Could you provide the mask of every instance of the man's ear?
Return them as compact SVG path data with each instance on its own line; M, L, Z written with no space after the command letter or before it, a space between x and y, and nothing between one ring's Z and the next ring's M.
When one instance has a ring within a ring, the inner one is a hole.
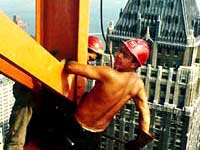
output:
M137 62L133 62L131 65L131 68L135 69L139 67L139 64Z

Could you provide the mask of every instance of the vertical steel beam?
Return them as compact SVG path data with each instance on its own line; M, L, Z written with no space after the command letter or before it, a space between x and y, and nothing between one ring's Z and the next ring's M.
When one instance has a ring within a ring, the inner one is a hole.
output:
M88 0L59 0L36 0L36 40L49 51L53 51L56 52L56 58L60 60L65 58L70 59L76 60L81 63L87 63L87 54L89 25L89 11L90 1ZM85 89L86 81L81 77L76 77L75 85L73 85L77 99L81 97L82 93Z
M71 58L83 63L87 63L87 43L89 27L89 0L83 0L85 1L77 0L36 0L36 40L44 47L48 50L57 52L57 58L62 59L67 58L65 57Z

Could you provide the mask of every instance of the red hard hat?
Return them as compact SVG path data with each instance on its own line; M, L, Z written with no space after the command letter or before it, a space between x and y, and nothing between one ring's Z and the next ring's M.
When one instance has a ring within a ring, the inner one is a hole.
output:
M146 64L144 63L148 60L150 51L150 47L149 47L147 42L145 40L139 39L129 39L131 40L123 41L123 43L127 49L128 50L132 53L137 60L139 62L140 66Z
M103 55L104 53L104 46L100 38L99 38L95 36L90 35L88 38L88 48L97 53L98 54Z

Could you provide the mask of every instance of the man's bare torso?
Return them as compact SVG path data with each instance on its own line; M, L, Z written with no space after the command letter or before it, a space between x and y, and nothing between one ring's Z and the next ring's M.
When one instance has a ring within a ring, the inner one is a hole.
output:
M131 72L115 72L112 76L112 78L110 78L105 82L100 81L96 81L96 83L92 90L88 93L88 94L81 102L77 108L75 115L75 116L77 120L82 126L84 128L91 131L95 132L99 132L104 130L109 124L114 115L121 109L128 100L135 96L138 91L140 87L137 83L138 83L139 78L135 73Z

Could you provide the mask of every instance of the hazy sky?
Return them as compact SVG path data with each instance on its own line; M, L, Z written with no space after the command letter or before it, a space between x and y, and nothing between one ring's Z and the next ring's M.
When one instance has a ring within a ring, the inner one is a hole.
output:
M34 26L35 28L35 12L34 14L35 8L35 0L0 0L0 9L4 11L8 16L12 17L13 15L17 15L27 22L28 26L29 33L33 34L35 31ZM124 7L127 2L127 0L103 0L103 14L104 18L103 19L105 27L108 26L109 21L111 20L115 20L117 19L119 14L120 8ZM99 14L99 10L100 0L90 0L91 5L90 3L91 8L90 11L91 12L90 19L91 17L90 26L90 31L93 32L99 32L100 30Z
M200 10L200 0L196 0L197 4Z
M35 0L0 0L0 10L3 10L8 16L12 18L14 16L12 15L17 15L21 17L27 23L28 27L28 32L32 34L36 33L35 32L35 12L34 14L35 8Z
M119 16L120 9L125 7L126 4L128 0L103 0L103 19L104 29L105 31L108 26L110 21L114 21L114 23L116 22ZM101 31L100 26L100 0L91 0L90 11L90 31L93 32L99 32Z
M35 28L35 12L34 14L35 8L35 0L0 0L0 9L4 11L7 15L11 17L14 15L18 15L24 20L27 22L28 26L29 33L34 33L35 31L34 26ZM109 22L113 19L114 23L116 22L119 16L120 8L124 8L128 0L103 0L103 19L104 29L108 27ZM100 17L99 19L100 13L99 15L100 0L90 0L90 8L91 6L90 13L90 31L93 32L100 32ZM196 0L197 4L200 10L200 0Z

